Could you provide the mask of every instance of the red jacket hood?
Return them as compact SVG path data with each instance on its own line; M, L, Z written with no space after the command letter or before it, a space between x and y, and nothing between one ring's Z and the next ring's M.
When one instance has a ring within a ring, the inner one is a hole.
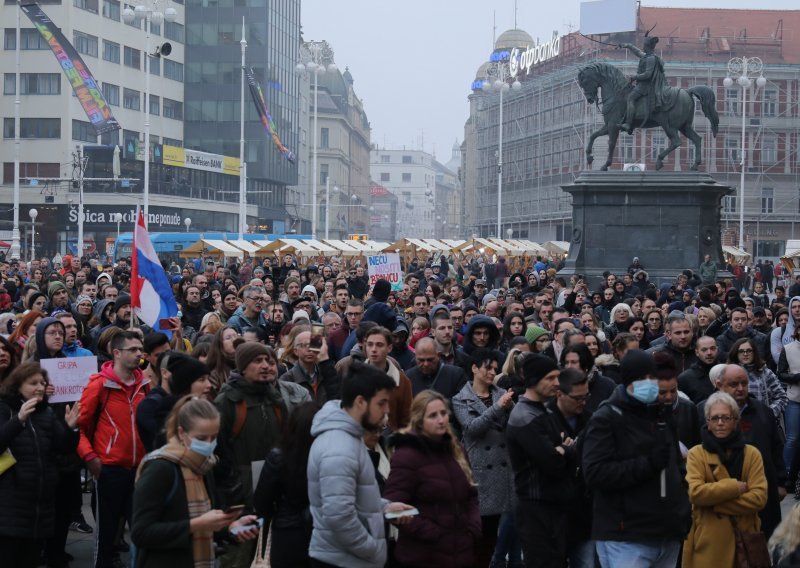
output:
M114 370L114 365L113 361L107 361L102 365L99 373L94 378L102 377L102 378L110 380L118 384L122 387L126 386L116 374ZM139 386L144 379L143 372L138 368L134 370L134 385Z

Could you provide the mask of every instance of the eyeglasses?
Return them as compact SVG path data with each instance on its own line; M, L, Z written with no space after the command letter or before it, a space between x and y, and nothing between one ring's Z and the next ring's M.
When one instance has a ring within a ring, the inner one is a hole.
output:
M739 349L738 352L740 354L747 355L749 354L753 354L753 349L746 348L748 349Z
M306 342L307 343L299 343L295 344L294 348L297 349L306 349L310 347L310 343Z
M717 415L706 418L707 422L712 423L716 423L720 422L724 423L728 423L734 420L734 417L727 415Z
M348 317L358 317L363 315L363 312L347 312L344 314Z

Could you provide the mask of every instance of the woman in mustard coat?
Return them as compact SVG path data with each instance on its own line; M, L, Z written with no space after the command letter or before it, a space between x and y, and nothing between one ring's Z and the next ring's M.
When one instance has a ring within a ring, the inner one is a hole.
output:
M711 566L722 568L732 568L734 564L735 542L732 518L742 532L754 532L760 530L759 512L767 503L767 485L760 453L755 447L745 444L738 426L739 406L729 394L718 392L711 395L704 405L706 424L702 432L702 445L695 446L688 452L687 477L693 520L691 529L683 548L683 568L705 568Z

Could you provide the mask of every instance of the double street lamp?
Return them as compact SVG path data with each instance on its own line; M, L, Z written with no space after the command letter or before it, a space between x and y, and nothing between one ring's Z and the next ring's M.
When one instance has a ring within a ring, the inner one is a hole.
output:
M175 8L166 8L163 13L158 10L160 0L153 0L149 7L142 4L136 6L133 10L127 6L122 13L122 18L125 23L130 25L137 24L144 19L145 23L145 37L144 60L145 86L144 111L145 120L144 159L143 208L145 225L148 225L149 197L149 173L150 151L150 68L149 57L155 57L168 56L171 52L171 44L166 42L158 46L153 54L150 53L150 43L151 25L161 26L164 21L171 23L176 20L177 14Z
M312 186L312 238L316 239L317 219L317 181L318 177L317 166L318 130L317 126L318 118L318 77L326 72L334 72L338 70L334 62L326 65L323 61L329 56L330 51L326 42L310 42L305 45L308 50L308 60L297 64L296 71L300 73L313 75L314 104L313 125L314 130L313 143Z
M29 211L29 215L31 219L31 261L35 260L35 221L38 215L38 210L32 207Z
M758 75L755 81L757 88L763 88L768 80L762 75L763 63L760 58L736 57L729 60L728 65L728 75L723 81L723 85L727 88L733 87L734 79L742 89L741 149L740 182L738 199L739 203L739 248L744 250L744 184L746 161L746 154L745 149L746 137L747 92L752 86L753 82L752 78ZM753 250L752 253L755 257L757 251Z
M501 239L502 215L502 165L503 131L503 94L510 89L517 91L522 87L521 83L515 79L509 85L509 81L514 77L510 73L508 60L493 61L487 70L487 80L482 81L481 89L485 92L499 92L499 125L497 163L497 237Z

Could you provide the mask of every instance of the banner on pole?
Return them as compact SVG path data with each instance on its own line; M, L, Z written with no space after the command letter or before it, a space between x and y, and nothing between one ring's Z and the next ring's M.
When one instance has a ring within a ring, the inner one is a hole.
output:
M34 3L22 5L21 9L28 17L50 47L69 81L74 91L89 120L99 134L113 131L122 128L112 114L99 86L79 54L58 28L43 11L40 6Z
M369 283L372 287L380 279L384 279L390 282L393 291L400 291L403 287L403 274L398 253L386 253L367 257Z
M41 368L47 371L51 384L55 390L54 394L49 397L49 403L55 403L72 402L80 400L83 391L92 375L98 373L97 356L85 356L83 357L41 359L40 364Z
M277 127L269 111L260 85L256 79L251 68L245 70L250 92L262 123L267 131L271 136L273 142L280 153L292 164L296 164L296 157L294 153L283 144L278 134Z

